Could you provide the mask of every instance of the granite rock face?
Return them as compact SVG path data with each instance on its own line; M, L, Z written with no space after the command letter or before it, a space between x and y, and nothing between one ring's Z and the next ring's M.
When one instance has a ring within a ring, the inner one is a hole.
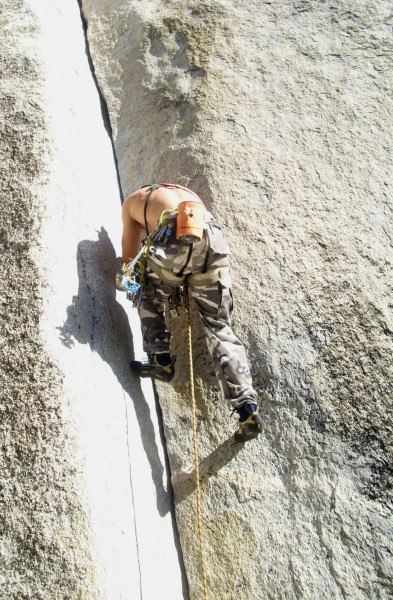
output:
M26 2L9 0L1 4L0 14L4 53L1 70L1 189L2 202L1 217L1 422L1 596L5 598L27 598L33 589L38 597L48 597L53 589L62 593L78 594L95 587L86 515L83 505L75 492L75 467L72 457L72 446L61 408L62 376L49 353L45 351L37 335L44 300L41 274L30 250L37 240L42 214L38 191L48 179L48 165L44 163L49 141L46 114L43 99L43 76L34 46L39 34L38 20Z
M266 428L264 436L244 447L234 446L230 439L235 423L221 399L198 321L194 319L194 345L205 545L210 597L217 599L292 598L388 598L392 593L392 530L389 477L392 452L392 203L391 190L392 122L391 19L388 2L230 1L82 0L95 72L108 106L123 192L127 194L148 181L174 181L189 185L201 195L222 224L231 245L235 303L234 326L247 348L255 384L260 391ZM192 598L201 597L195 517L190 401L188 393L184 322L172 321L174 352L178 354L177 373L173 385L159 385L176 499L176 512Z
M124 196L148 181L173 181L188 185L202 196L223 227L231 247L235 305L233 325L247 349L265 423L264 435L244 446L232 442L236 421L222 400L195 309L192 316L204 540L209 596L212 600L297 599L388 599L393 593L391 465L392 455L392 261L392 71L391 12L389 2L277 0L153 0L2 0L0 11L4 56L1 66L1 310L1 501L0 596L6 598L167 599L202 598L197 527L185 318L170 320L178 369L173 383L157 385L175 497L177 523L189 589L183 580L171 519L171 498L152 388L129 375L129 354L142 354L136 314L113 285L120 234L119 192L111 140ZM83 36L79 3L87 26L87 48ZM95 79L103 96L100 105Z

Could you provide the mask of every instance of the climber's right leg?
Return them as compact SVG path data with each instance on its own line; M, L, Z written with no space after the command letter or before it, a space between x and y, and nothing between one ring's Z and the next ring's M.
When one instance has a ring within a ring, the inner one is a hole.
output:
M140 315L144 351L148 354L148 359L144 361L131 361L131 368L135 374L141 377L150 377L165 381L169 381L173 378L175 370L173 361L170 354L170 345L171 337L165 322L165 304L169 295L173 292L173 288L163 283L158 276L151 272L147 272L145 276L145 281L142 288L142 296L141 303L138 310Z

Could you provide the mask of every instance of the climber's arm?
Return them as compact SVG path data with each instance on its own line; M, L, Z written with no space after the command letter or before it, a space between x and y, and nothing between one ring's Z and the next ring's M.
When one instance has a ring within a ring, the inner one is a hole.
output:
M131 216L132 212L132 203L133 199L130 197L123 203L122 214L123 227L122 240L122 263L127 263L136 256L139 246L141 229L141 225Z

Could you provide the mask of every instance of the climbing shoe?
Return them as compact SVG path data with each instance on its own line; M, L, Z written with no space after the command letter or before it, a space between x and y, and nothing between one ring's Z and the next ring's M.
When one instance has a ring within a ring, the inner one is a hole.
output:
M258 412L256 404L245 404L237 409L239 416L239 427L235 434L235 439L240 442L242 442L256 438L262 431L262 419Z
M174 363L169 353L162 353L158 354L148 353L148 361L131 361L130 366L133 372L140 377L149 377L163 381L168 382L172 380L175 372Z

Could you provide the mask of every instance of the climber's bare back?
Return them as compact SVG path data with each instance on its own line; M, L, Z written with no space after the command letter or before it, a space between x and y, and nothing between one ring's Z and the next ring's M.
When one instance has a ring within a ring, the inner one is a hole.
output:
M134 258L137 253L139 245L141 230L145 228L145 222L144 215L146 199L150 192L150 185L134 191L123 203L122 212L123 227L122 246L122 257L123 263L127 263ZM190 191L180 188L171 188L159 187L152 192L147 207L146 216L149 232L155 229L158 220L165 209L175 210L180 202L187 200L195 200L195 195Z

